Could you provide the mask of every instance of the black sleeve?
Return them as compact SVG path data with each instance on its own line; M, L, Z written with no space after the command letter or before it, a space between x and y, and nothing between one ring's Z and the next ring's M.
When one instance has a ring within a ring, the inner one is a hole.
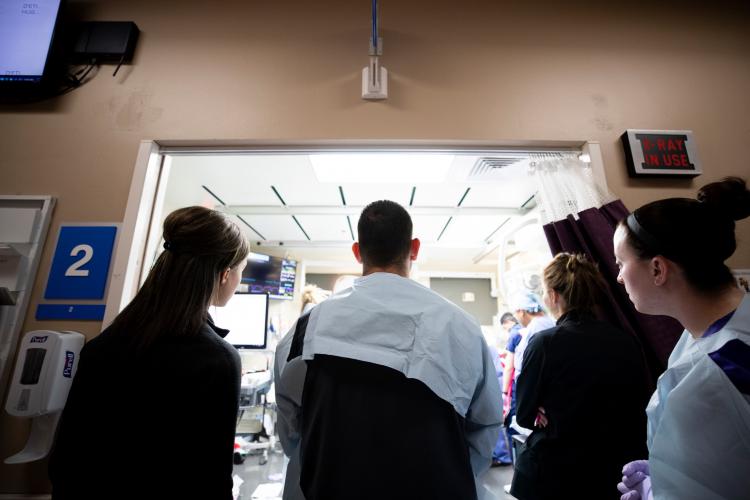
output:
M190 438L195 449L194 463L187 466L193 479L196 492L208 494L213 498L231 500L234 441L239 404L241 373L241 364L239 355L235 349L228 346L224 353L217 353L216 359L211 368L212 373L205 375L209 382L201 386L202 393L195 401L201 401L200 420L201 424Z
M88 358L89 344L85 344L79 355L79 361L58 426L48 465L49 478L52 485L52 499L63 499L72 498L72 492L80 491L81 485L85 483L84 459L93 452L86 436L86 423L89 417L87 409L87 395L96 390L93 383L98 379L94 366L88 366L95 361ZM91 369L95 372L90 374Z
M517 401L516 412L517 421L522 427L533 429L542 393L543 376L545 361L545 340L547 336L539 333L531 341L524 352L523 363L517 383L516 392Z
M306 331L310 316L310 310L308 312L299 317L296 323L295 329L287 361L291 361L293 359L302 355Z

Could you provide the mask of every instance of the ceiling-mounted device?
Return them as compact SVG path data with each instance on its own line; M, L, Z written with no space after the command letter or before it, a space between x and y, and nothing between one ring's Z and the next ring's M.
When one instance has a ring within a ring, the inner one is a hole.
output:
M369 54L370 58L369 65L362 69L362 98L368 100L382 100L388 98L388 75L385 67L380 66L379 58L382 54L382 39L378 35L378 17L377 0L372 0L372 31L369 44Z

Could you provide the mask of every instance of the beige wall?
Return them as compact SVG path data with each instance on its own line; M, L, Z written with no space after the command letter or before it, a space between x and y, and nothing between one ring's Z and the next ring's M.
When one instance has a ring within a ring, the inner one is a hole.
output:
M0 108L0 194L48 194L58 197L51 233L64 221L122 221L137 147L140 139L251 139L255 140L394 139L470 140L495 142L553 140L601 141L609 186L631 207L666 196L692 196L699 185L730 174L750 176L747 147L750 137L750 38L748 6L718 1L700 9L691 2L648 2L641 6L626 2L550 2L544 7L524 5L539 2L412 0L382 0L381 26L385 52L382 61L390 72L390 99L380 103L360 100L360 71L366 65L369 30L369 2L348 0L315 2L147 0L71 2L72 9L86 20L134 20L142 31L135 62L112 78L113 67L105 66L91 82L59 99L35 105ZM706 174L695 180L632 180L627 177L619 136L626 128L693 129ZM44 462L29 467L0 465L0 492L44 492L47 488ZM0 416L0 455L6 457L20 448L25 439L26 424ZM750 269L750 220L739 224L740 249L729 264ZM42 274L36 283L24 329L40 326L32 317L45 280ZM117 450L117 429L103 439L102 459ZM97 323L70 323L61 327L80 330L90 337L99 332ZM51 248L47 244L40 270L48 270Z

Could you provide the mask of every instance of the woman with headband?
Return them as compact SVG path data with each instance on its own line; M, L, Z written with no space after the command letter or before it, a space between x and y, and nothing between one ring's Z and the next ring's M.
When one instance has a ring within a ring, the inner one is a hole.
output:
M750 490L750 297L740 290L725 262L736 250L735 221L750 216L750 192L741 178L728 178L702 187L696 200L677 198L656 201L639 208L619 224L614 236L614 251L619 271L618 278L639 313L672 316L684 326L685 330L670 356L667 369L660 377L647 407L649 459L628 463L623 469L623 480L618 486L624 500L648 499L665 500L747 499Z

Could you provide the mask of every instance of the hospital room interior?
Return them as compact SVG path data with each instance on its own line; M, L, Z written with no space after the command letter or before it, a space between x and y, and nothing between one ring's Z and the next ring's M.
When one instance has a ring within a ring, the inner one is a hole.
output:
M578 148L540 152L518 150L419 152L378 150L354 152L212 154L177 153L165 158L163 206L155 207L153 218L159 223L172 209L199 204L236 216L252 248L236 301L210 311L217 324L251 340L227 340L239 346L243 362L243 405L238 425L237 474L243 481L241 491L250 496L279 489L284 457L274 429L272 374L274 345L288 332L304 309L350 286L363 272L350 247L357 238L357 220L362 209L373 200L389 199L407 207L414 224L413 235L422 241L419 259L412 266L410 278L442 295L476 318L488 344L503 353L509 336L500 323L502 314L510 311L510 296L527 291L541 296L541 271L551 255L543 233L539 211L534 201L536 185L529 171L534 163L568 158L589 173L590 166L579 159L584 153ZM503 498L502 487L510 481L511 468L506 465L487 474L487 486ZM262 305L252 309L241 301L253 299L242 292L268 293L267 318ZM160 234L146 244L148 262L164 249ZM267 335L256 333L267 327Z
M602 278L595 314L624 332L637 351L647 390L636 420L642 418L643 456L632 456L612 484L611 498L671 500L682 497L667 492L647 420L655 417L651 396L684 351L690 326L671 310L645 309L633 291L618 238L670 239L646 230L645 208L659 200L688 199L705 206L704 185L750 182L747 154L750 108L750 7L747 2L720 0L710 6L681 2L574 2L327 0L322 2L46 0L27 2L4 0L0 8L0 444L0 500L63 498L53 454L83 349L100 336L140 294L160 264L184 251L164 237L169 216L187 207L204 207L238 229L249 250L234 293L222 307L211 295L208 323L240 361L239 397L230 470L224 470L233 500L292 500L287 478L299 473L299 450L290 453L286 409L276 387L294 354L277 357L277 347L288 336L310 364L316 318L357 289L369 264L358 261L360 215L373 202L389 200L406 209L419 250L401 276L444 298L446 307L474 324L483 348L471 369L494 374L496 440L483 446L481 467L466 459L478 500L551 498L524 490L523 456L556 416L540 408L529 428L516 422L516 392L529 319L545 317L545 329L559 328L568 311L556 310L544 272L559 252L584 256ZM746 309L750 303L750 221L745 214L731 221L732 249L721 259L731 282L733 307L713 315L705 337L749 340ZM100 437L102 465L120 453L124 431L88 415L77 429L107 429ZM193 437L163 429L163 452L172 472L189 458L171 453ZM725 490L708 492L711 479L691 478L695 498L744 498L723 492L745 487L722 475ZM750 395L731 375L738 414L718 413L741 423L750 412ZM738 426L736 463L750 458L750 428ZM188 405L174 408L174 419L188 418ZM118 498L116 483L99 498ZM34 49L37 69L24 69ZM475 411L457 411L461 424ZM601 438L576 434L575 443ZM367 468L367 449L357 459ZM392 498L404 498L394 483Z

